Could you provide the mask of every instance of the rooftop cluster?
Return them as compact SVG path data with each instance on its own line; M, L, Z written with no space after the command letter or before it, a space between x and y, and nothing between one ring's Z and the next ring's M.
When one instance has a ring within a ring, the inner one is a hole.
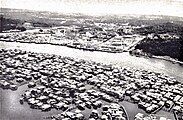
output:
M91 110L88 118L84 117L83 112L77 109L76 110L71 112L72 111L62 112L62 113L57 115L51 116L52 120L73 120L77 119L78 120L86 120L84 119L93 120L109 120L114 119L127 120L126 115L125 115L123 107L122 107L116 103L111 103L110 105L106 105L102 106L102 107L99 111L95 110Z
M16 49L12 50L0 49L0 64L1 72L0 76L1 80L1 87L5 89L6 88L12 89L12 85L17 86L28 83L27 85L29 89L25 91L20 99L20 103L22 104L25 102L29 104L31 108L39 109L43 111L47 111L53 109L60 109L64 111L72 108L76 108L82 111L89 109L94 109L99 110L104 105L111 102L119 102L124 100L138 104L138 107L144 110L149 113L155 113L159 110L173 111L177 113L182 113L183 107L183 84L175 79L164 74L150 71L126 67L115 67L111 65L106 65L99 63L88 61L76 59L54 55L28 52Z
M134 120L172 120L170 119L169 119L165 117L152 114L150 115L145 115L141 113L139 113L135 116Z
M119 52L128 51L141 40L145 37L143 36L138 34L134 34L132 30L136 28L136 26L133 26L126 24L102 23L97 23L93 22L86 26L85 25L79 26L75 25L63 26L54 28L46 29L35 30L23 32L19 32L3 33L0 36L0 40L3 41L23 42L36 43L43 43L48 44L61 45L75 48L94 51L113 52Z

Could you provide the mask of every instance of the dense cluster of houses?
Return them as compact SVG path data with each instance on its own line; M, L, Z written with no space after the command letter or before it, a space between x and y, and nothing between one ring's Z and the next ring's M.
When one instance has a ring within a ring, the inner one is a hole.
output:
M87 109L93 109L97 110L102 108L106 103L123 101L124 100L138 104L138 107L144 110L148 113L155 113L160 110L164 110L172 112L182 113L183 107L183 84L175 79L164 74L150 71L133 68L123 67L115 67L111 65L107 65L90 61L75 59L54 55L38 53L28 52L20 50L14 49L0 49L0 67L1 71L0 78L0 87L5 89L9 89L16 90L19 85L27 84L29 89L25 91L20 99L20 104L28 103L30 107L35 109L39 109L43 111L48 111L52 109L60 109L64 111L73 107L82 111L84 111Z
M154 115L145 115L141 113L139 113L135 116L134 120L172 120L170 119L162 116Z
M86 120L84 119L93 120L107 120L116 119L123 120L127 120L126 116L122 107L116 103L112 103L109 105L105 105L101 107L100 111L94 110L89 111L92 113L87 117L84 117L83 112L80 110L76 109L76 110L72 112L68 111L69 112L64 112L60 114L52 116L51 115L52 120L65 120L65 119L69 120L73 119L74 120Z
M0 34L0 40L3 41L23 42L34 43L41 43L48 44L61 45L75 48L93 51L114 52L118 52L129 51L135 45L145 37L131 32L137 27L126 24L122 24L120 25L112 23L92 23L88 26L78 26L74 25L57 27L56 28L44 29L39 29L31 30L23 32L16 32L4 33Z
M164 34L157 34L151 33L153 34L148 34L147 37L148 39L157 40L166 40L179 39L179 36L177 35L168 33Z

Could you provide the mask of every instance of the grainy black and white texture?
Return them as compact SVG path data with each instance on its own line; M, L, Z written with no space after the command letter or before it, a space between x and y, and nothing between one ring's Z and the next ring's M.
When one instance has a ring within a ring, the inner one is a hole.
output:
M5 0L0 0L0 21L0 120L102 120L183 120L183 111L183 13L183 0L74 0Z

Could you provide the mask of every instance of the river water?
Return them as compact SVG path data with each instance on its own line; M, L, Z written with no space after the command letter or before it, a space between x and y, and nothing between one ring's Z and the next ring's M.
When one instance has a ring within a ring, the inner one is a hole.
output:
M22 43L10 42L0 42L0 48L15 49L19 49L33 52L44 53L54 54L64 56L71 57L77 59L91 60L97 62L105 63L106 64L112 64L118 66L126 66L138 68L148 70L164 73L171 76L175 77L178 80L183 82L183 67L178 64L174 64L168 61L152 58L147 59L147 58L131 56L130 54L126 52L122 53L109 53L96 51L90 52L92 51L86 51L70 48L63 46L57 46L45 44ZM1 103L0 106L1 110L0 114L2 120L40 120L45 116L51 115L55 113L58 113L62 111L59 111L53 110L49 112L42 112L38 110L34 110L28 107L30 106L26 105L20 105L19 100L21 94L26 88L25 84L24 86L18 87L20 88L16 91L4 90L0 89L0 99ZM138 106L136 105L131 103L125 102L121 103L124 105L129 115L130 119L131 120L133 120L133 117L139 112L144 112L136 107ZM158 112L159 115L167 116L169 118L174 119L173 114L162 111Z

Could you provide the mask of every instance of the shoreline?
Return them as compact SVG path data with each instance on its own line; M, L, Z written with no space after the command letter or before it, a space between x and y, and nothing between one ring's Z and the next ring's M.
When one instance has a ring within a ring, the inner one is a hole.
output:
M168 56L169 57L161 56L156 56L154 55L150 58L154 58L163 60L171 62L174 64L178 64L182 66L183 64L183 62L181 61L179 61L175 59Z
M180 61L174 58L172 58L169 56L159 56L153 55L150 53L144 53L146 52L139 53L133 52L134 50L130 51L129 50L129 54L133 56L140 57L138 58L143 57L148 59L149 58L153 58L161 60L164 60L172 63L173 64L179 64L181 67L183 65L183 61Z

